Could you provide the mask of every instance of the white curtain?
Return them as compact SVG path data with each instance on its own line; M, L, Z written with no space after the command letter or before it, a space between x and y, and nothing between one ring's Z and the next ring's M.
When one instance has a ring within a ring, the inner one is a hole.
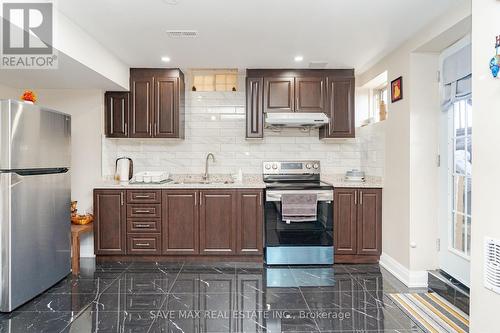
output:
M444 89L443 88L442 105L443 111L447 111L452 104L457 101L470 98L472 94L472 67L471 62L472 58L471 49L471 43L444 59L442 76Z

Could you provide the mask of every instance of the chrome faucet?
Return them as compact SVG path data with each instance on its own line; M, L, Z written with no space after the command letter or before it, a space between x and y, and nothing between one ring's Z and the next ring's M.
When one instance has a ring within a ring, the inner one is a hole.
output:
M213 153L208 153L206 157L205 172L204 176L203 174L203 179L206 180L208 180L209 176L208 169L208 163L211 156L213 162L215 163L215 157Z

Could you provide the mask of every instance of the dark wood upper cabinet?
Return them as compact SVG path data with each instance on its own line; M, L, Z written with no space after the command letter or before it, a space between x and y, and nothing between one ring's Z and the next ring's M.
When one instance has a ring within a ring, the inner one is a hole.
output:
M153 122L153 136L160 138L178 138L179 136L179 97L179 88L180 90L179 78L173 77L164 77L161 75L155 76L155 104Z
M198 191L194 190L170 190L162 192L162 219L163 241L163 254L199 254L199 236Z
M130 103L127 103L127 122L123 123L124 130L119 129L118 134L111 130L110 124L121 120L115 116L116 121L111 114L111 99L114 95L110 93L106 93L106 136L111 137L152 138L184 138L184 88L184 74L178 69L166 69L134 68L130 70L130 98Z
M95 222L94 235L94 250L96 255L120 255L126 253L126 220L125 197L125 191L121 190L94 190L94 210Z
M330 123L319 130L319 139L336 138L350 138L355 137L354 70L350 69L327 69L323 70L313 69L247 69L246 101L247 111L247 125L246 138L263 138L263 131L266 113L281 112L324 112L330 119Z
M294 77L264 77L264 113L273 112L292 112L295 110L294 99L294 89L295 81Z
M128 135L129 111L129 92L105 92L105 135L108 137L116 137L114 138L127 137Z
M354 97L354 78L349 78L327 77L327 83L328 87L327 92L327 114L330 119L330 124L327 125L320 129L320 139L329 138L351 138L355 137L355 120Z
M246 79L246 120L247 118L246 127L246 138L263 138L264 126L263 99L263 84L264 86L263 78L250 78L250 77Z
M357 217L357 227L358 231L357 236L357 254L366 255L380 255L382 248L382 229L381 225L382 215L382 197L380 189L359 189L359 201Z
M357 191L353 189L336 188L334 192L334 221L335 225L334 230L334 238L335 254L356 254L357 250L356 241L357 243Z
M377 262L382 252L382 189L369 188L335 188L334 193L334 216L335 226L334 231L335 261L338 263L360 263Z
M237 203L235 190L202 190L200 193L200 252L207 254L234 254L236 250L236 230L237 224L236 203Z
M237 211L238 215L237 236L237 254L253 254L255 255L263 253L263 234L262 230L263 226L263 205L262 190L238 190L238 204Z
M326 112L325 104L326 96L326 81L324 77L297 77L295 80L295 112Z
M152 122L151 118L153 114L153 104L154 102L153 95L154 77L148 72L143 71L140 69L131 69L130 74L131 103L130 114L130 133L129 137L134 138L147 138L152 137Z

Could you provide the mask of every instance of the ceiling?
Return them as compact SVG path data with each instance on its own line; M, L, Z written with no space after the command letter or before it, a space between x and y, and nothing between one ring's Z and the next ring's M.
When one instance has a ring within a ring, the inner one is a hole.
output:
M328 68L362 68L373 61L387 54L419 30L458 3L466 0L245 0L145 0L141 1L125 0L66 0L57 2L60 11L86 31L94 38L124 62L132 67L229 68L261 68L272 67L283 68L308 67L310 61L326 61ZM175 39L168 36L166 30L198 30L198 38ZM295 55L302 55L304 59L300 64L294 61ZM171 58L170 63L163 63L160 59L163 55Z

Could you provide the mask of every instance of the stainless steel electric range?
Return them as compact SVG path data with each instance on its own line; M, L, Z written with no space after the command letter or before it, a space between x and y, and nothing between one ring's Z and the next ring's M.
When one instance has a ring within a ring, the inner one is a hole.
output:
M269 161L263 163L263 179L266 184L265 197L265 259L267 265L326 265L333 264L334 253L333 234L333 185L320 181L320 161ZM306 221L291 222L286 220L282 212L283 205L282 200L286 194L299 194L298 199L304 194L313 194L312 198L316 198L316 216Z

